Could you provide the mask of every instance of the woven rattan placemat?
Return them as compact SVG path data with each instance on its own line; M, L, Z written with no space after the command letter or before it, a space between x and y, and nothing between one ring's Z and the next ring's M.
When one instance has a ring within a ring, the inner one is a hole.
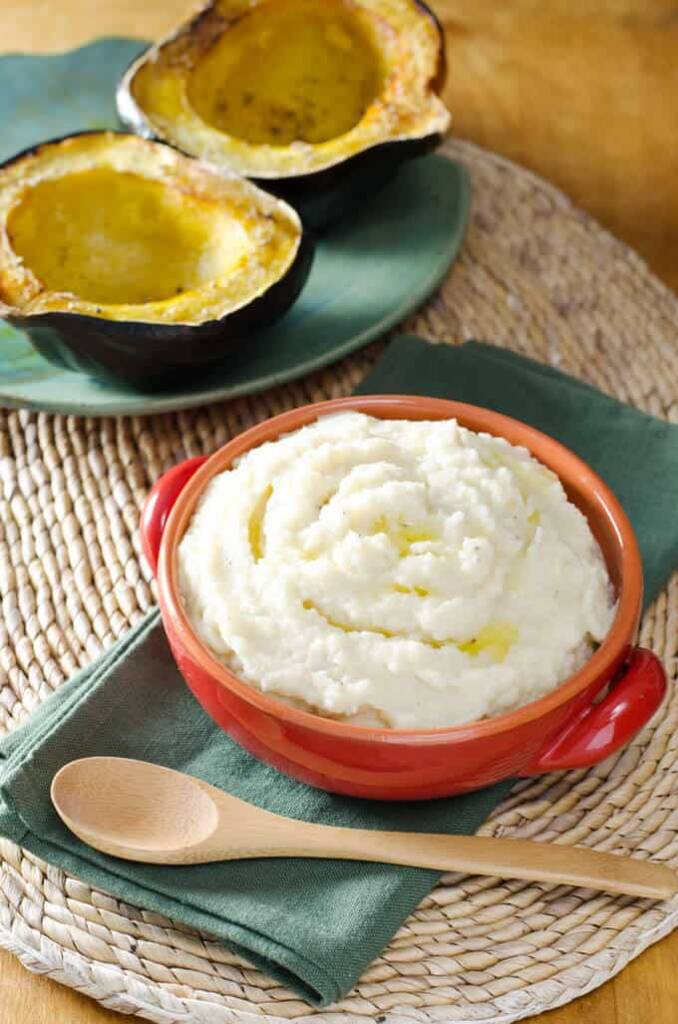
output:
M678 923L678 899L664 904L532 884L448 876L412 916L348 998L329 1010L316 1012L209 938L97 891L0 840L0 942L27 965L116 1009L167 1024L264 1024L292 1020L299 1024L423 1024L458 1021L508 1022L557 1006L602 983ZM151 579L139 556L137 525L144 494L160 473L180 458L213 450L249 424L296 404L350 392L380 351L380 343L324 372L258 396L176 414L122 419L84 419L23 412L0 412L0 729L10 729L79 666L85 664L127 629L153 602ZM678 300L652 276L641 260L572 206L561 194L527 171L465 143L453 142L446 151L466 164L473 179L475 212L463 253L437 296L404 326L430 338L454 343L473 335L547 361L642 409L678 422ZM525 836L621 851L642 850L678 867L678 696L674 686L669 704L623 754L595 769L550 776L521 784L482 829L487 834ZM642 641L663 657L674 682L678 671L678 576L643 619Z

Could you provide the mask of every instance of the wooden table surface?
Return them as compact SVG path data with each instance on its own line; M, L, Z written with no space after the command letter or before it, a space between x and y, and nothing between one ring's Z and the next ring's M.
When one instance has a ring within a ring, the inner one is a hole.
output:
M678 0L433 0L448 35L449 77L447 95L456 133L513 158L555 182L610 229L640 251L664 281L678 288ZM107 33L153 39L173 27L190 7L185 0L0 0L0 51L46 52L66 49ZM535 1019L546 1024L675 1024L678 1014L678 932L647 951L607 985L571 1004ZM0 1024L113 1024L126 1019L55 983L29 974L8 954L0 951Z

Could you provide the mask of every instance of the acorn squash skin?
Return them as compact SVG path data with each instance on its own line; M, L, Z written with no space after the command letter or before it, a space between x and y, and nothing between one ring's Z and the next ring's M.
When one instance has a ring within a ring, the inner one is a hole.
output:
M238 361L246 351L248 337L282 316L296 300L308 278L314 255L312 235L303 230L293 261L283 276L250 302L220 317L199 323L153 322L131 319L112 319L70 311L24 312L4 304L0 290L0 317L27 336L35 349L49 361L62 369L83 372L103 381L108 380L148 391L163 389L203 376L211 366L231 360ZM38 154L46 147L102 135L127 138L126 133L78 132L42 142L15 155L0 165L0 173L23 159ZM152 142L164 150L174 151L163 143Z
M263 189L267 190L288 202L297 209L305 225L320 232L328 226L355 211L358 205L385 185L394 175L402 162L422 156L436 149L444 139L445 129L423 132L413 137L384 138L346 156L326 167L308 171L296 170L290 173L262 176L241 167L232 167ZM198 151L157 128L133 94L133 80L140 69L165 47L188 37L194 37L199 48L220 38L214 23L213 9L219 0L210 0L206 7L162 42L154 46L132 62L120 81L116 96L119 117L126 128L147 138L164 140L189 155L199 156ZM428 87L430 93L438 98L443 90L447 74L444 31L438 18L423 0L411 0L412 5L433 25L438 41L436 57L431 66ZM209 160L219 167L223 166L220 161L210 156ZM183 48L177 64L185 58ZM369 0L362 1L369 8Z
M261 188L269 191L290 204L298 211L305 225L319 235L346 216L357 212L366 198L383 189L395 175L402 163L434 151L441 143L443 135L435 134L420 139L389 141L357 154L345 161L322 171L276 181L256 178L250 179Z
M305 233L293 267L285 280L279 282L258 300L257 308L246 307L219 320L197 325L170 324L166 325L105 320L87 315L53 312L28 317L12 314L2 316L8 323L28 336L34 348L47 360L60 368L85 373L98 379L121 382L135 388L148 391L167 389L203 376L211 366L241 359L245 351L248 337L280 318L298 297L308 276L313 257L313 242Z

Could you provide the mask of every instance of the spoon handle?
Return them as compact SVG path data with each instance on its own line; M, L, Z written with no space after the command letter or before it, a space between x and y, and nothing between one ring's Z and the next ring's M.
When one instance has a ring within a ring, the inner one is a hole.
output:
M271 850L269 855L292 855L369 861L421 867L446 872L459 872L572 885L654 899L665 899L678 892L678 874L667 866L620 855L611 854L574 846L490 837L386 832L379 832L295 823L294 838L295 849ZM268 855L262 848L259 856Z
M665 899L678 892L678 874L665 865L568 845L489 837L373 831L332 826L289 819L240 800L200 780L163 767L129 759L85 758L65 764L52 780L52 802L64 822L80 839L105 853L131 860L161 864L196 864L223 860L275 857L307 857L379 862L432 869L579 886L652 899Z

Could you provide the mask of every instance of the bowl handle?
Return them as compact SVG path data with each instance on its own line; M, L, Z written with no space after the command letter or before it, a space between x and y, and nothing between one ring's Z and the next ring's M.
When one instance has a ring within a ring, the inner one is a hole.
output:
M206 460L208 456L198 456L184 461L173 467L160 477L151 490L145 502L141 515L140 530L142 551L154 574L156 574L162 536L167 519L176 500L188 481Z
M585 767L598 763L624 746L650 719L661 703L667 688L667 677L662 663L654 653L636 646L602 702L588 704L570 719L556 736L550 739L529 765L520 774L524 776Z

